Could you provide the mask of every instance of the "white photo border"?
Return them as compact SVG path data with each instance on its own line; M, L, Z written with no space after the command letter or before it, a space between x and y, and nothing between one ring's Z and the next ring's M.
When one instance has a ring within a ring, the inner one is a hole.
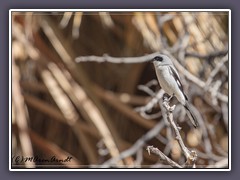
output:
M163 171L231 171L231 9L10 9L9 12L9 171L106 171ZM81 168L73 169L66 168L56 169L51 169L43 168L39 169L35 168L31 169L27 168L18 169L12 168L12 32L12 13L15 12L67 12L65 11L71 12L75 12L79 11L84 12L159 12L157 11L166 12L228 12L228 29L229 35L228 33L229 45L228 53L229 61L229 70L228 74L229 76L228 99L228 123L229 121L228 130L228 146L229 144L228 151L228 168L212 168L180 169L163 169L159 168L159 169L153 168L155 169L147 168L119 168L115 169L95 168L87 168L79 169Z

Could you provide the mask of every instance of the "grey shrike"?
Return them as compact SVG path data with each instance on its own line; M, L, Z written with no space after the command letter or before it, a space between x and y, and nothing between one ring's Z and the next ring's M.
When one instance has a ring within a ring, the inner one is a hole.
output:
M192 123L195 128L199 125L196 118L192 112L191 113L190 107L188 101L188 99L183 90L183 87L178 73L173 64L171 60L168 56L161 54L160 54L155 57L154 56L153 62L158 80L161 87L170 97L175 96L180 103L184 106L187 111L188 116Z

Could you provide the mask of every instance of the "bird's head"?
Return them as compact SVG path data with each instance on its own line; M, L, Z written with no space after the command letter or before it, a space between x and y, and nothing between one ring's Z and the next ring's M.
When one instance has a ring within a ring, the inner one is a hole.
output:
M160 54L156 56L152 59L152 61L155 67L167 65L172 65L172 61L171 60L167 55Z

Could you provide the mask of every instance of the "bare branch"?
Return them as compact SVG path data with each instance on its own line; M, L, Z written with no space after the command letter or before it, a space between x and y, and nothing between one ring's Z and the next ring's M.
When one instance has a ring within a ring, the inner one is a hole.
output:
M229 163L228 165L228 158L225 158L217 162L213 165L208 165L207 168L224 168L228 167Z
M172 111L174 110L175 106L174 104L171 108L171 106L169 106L168 102L165 97L164 100L163 105L167 111L167 118L172 128L173 128L176 135L176 139L178 142L187 160L187 164L194 165L197 157L197 155L196 151L190 151L185 145L182 139L180 134L179 129L173 120L173 116Z
M160 157L160 159L166 162L171 166L175 168L183 168L183 167L175 162L169 158L157 148L152 147L154 146L149 146L148 145L147 150L149 153L150 155L150 152Z
M206 83L191 73L178 62L168 51L164 50L163 53L164 53L171 57L172 60L177 69L187 78L191 81L195 83L198 86L203 89L206 85ZM222 101L227 103L228 101L228 96L223 94L219 92L217 92L217 98Z
M152 109L159 101L162 97L164 93L163 89L162 91L161 89L156 95L155 97L154 97L144 106L139 107L135 108L135 111L140 112L146 112Z
M101 63L103 62L120 63L140 63L147 62L153 59L158 53L154 53L150 54L138 57L112 57L106 54L105 54L102 56L81 56L76 58L75 60L77 63L82 62L97 62Z
M70 19L72 16L73 12L65 12L62 19L60 23L60 27L63 28L65 28L68 24L70 20Z
M97 62L102 63L102 62L121 63L141 63L150 61L160 52L155 52L157 53L154 53L142 56L136 57L112 57L106 54L105 54L102 56L82 56L75 58L75 60L77 63L82 62ZM206 84L205 82L201 80L197 77L191 73L178 62L175 57L173 57L169 51L165 50L163 50L162 53L166 54L171 57L172 60L177 69L185 76L191 81L193 82L201 88L205 88ZM225 95L219 92L217 92L217 98L222 101L227 103L228 101L228 96Z
M201 59L207 59L207 60L217 57L225 56L228 52L228 48L223 49L225 50L220 51L216 51L212 53L205 55L198 54L196 53L186 52L185 56L186 55L188 57L195 57Z
M216 66L209 76L206 82L205 89L206 90L208 90L211 83L212 83L213 79L216 75L221 69L224 65L226 61L227 63L228 59L228 55L227 55L222 58L222 59Z
M111 166L112 165L113 165L120 160L135 154L137 153L137 151L145 145L147 141L153 138L158 135L163 128L164 127L164 123L165 122L161 121L156 125L144 135L136 141L132 147L120 153L120 155L118 157L112 158L108 160L104 163L103 162L102 167L106 168Z

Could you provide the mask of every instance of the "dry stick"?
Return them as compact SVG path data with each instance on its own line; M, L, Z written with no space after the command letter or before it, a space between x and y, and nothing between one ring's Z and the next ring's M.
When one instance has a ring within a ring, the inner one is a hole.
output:
M186 70L183 66L179 64L175 58L174 59L174 63L176 64L177 68L179 68L184 75L192 81L202 88L206 87L205 86L205 82L202 81L196 77ZM100 63L106 60L106 61L110 62L119 63L135 63L140 59L139 57L133 58L119 58L121 59L116 58L112 59L108 56L105 60L104 58L106 57L102 57ZM227 96L224 95L218 92L217 95L219 99L225 102L229 101L228 100ZM151 56L142 56L144 57L147 62ZM95 57L91 56L92 59L90 60L94 60L94 58ZM87 60L87 57L85 57L84 60ZM100 60L99 58L98 56L97 60ZM140 60L143 61L143 59ZM152 55L153 56L156 54Z
M100 87L96 85L94 86L94 90L96 94L96 95L107 103L111 105L114 108L120 112L121 112L131 120L138 124L147 129L149 129L153 128L156 124L155 122L151 121L147 121L136 112L129 106L121 102L114 93L110 91L106 91Z
M147 86L143 85L138 85L138 87L137 88L142 91L149 95L149 96L153 96L151 97L155 96L155 92Z
M153 109L153 108L159 101L162 97L164 93L164 92L162 89L156 93L155 94L153 98L147 103L144 106L136 107L135 110L136 111L140 113L140 115L146 119L155 119L159 117L161 117L162 113L160 112L153 114L149 115L145 112L147 112Z
M53 143L50 142L46 140L33 131L30 130L30 135L31 139L33 142L35 144L44 151L45 151L45 153L52 155L56 155L56 159L63 160L64 160L69 157L72 159L70 160L68 161L70 162L60 162L64 165L69 168L78 168L80 167L80 163L77 159L76 157L75 157L71 154L65 151L58 146ZM46 166L45 164L44 167ZM52 165L55 166L57 165Z
M208 160L206 161L213 160L211 161L216 161L216 162L221 160L226 157L224 156L219 156L212 153L211 154L209 153L204 153L198 150L196 150L197 153L199 158L204 159Z
M106 54L105 54L102 56L81 56L76 58L75 60L77 63L82 62L97 62L101 63L103 62L120 63L140 63L147 62L154 58L155 56L159 54L160 53L152 53L154 54L143 55L145 56L133 57L112 57Z
M223 121L228 132L228 127L229 129L228 124L228 105L225 103L221 103L221 107L223 116Z
M69 168L79 168L81 163L71 154L65 151L58 146L51 142L43 138L32 130L28 128L28 132L30 137L33 144L43 151L45 155L54 156L56 156L56 159L61 159L63 160L67 158L68 157L73 157L70 159L71 160L65 163L63 162L60 163L62 164ZM19 129L20 130L16 124L13 124L13 129L12 129L15 134L19 133ZM45 163L44 167L49 166L55 167L58 166L53 164L49 165L46 165ZM50 158L47 160L51 160L51 156ZM27 156L30 157L31 159L31 156ZM38 166L40 166L39 164Z
M212 165L209 165L205 168L217 168L215 169L224 168L228 168L229 164L228 162L228 158L225 158L221 160Z
M131 105L144 105L148 103L151 99L149 96L144 96L134 95L127 93L115 93L116 97L123 103ZM21 87L25 88L27 90L34 92L40 92L49 94L49 92L45 86L41 83L31 82L32 83L24 81L26 82L20 82ZM71 81L73 80L71 77ZM107 90L106 90L104 91L109 91Z
M93 123L99 131L103 138L104 142L110 153L112 157L115 157L119 155L119 151L117 145L115 141L120 141L118 136L109 130L109 126L113 127L110 121L108 116L103 112L103 108L100 107L100 103L92 91L92 87L91 84L84 73L84 70L76 67L75 63L72 60L74 56L74 54L71 50L67 45L67 43L66 38L63 37L55 26L48 17L44 16L41 22L41 26L45 34L48 38L52 45L55 49L61 58L62 62L67 66L67 68L71 70L75 78L86 88L86 90L91 97L95 99L95 104L91 101L89 100L86 104L85 108L92 108L92 112L93 113L89 114ZM119 165L123 164L122 160L121 162L120 160ZM101 112L100 110L99 108L101 108Z
M178 164L174 161L169 158L157 148L154 148L153 146L149 146L148 145L147 150L149 153L150 155L150 152L160 157L160 159L166 162L171 166L175 168L183 168L182 166Z
M217 99L217 94L220 87L222 83L222 81L220 80L216 80L216 81L213 85L209 90L211 94L212 100L212 104L216 106L218 102Z
M79 118L78 114L68 97L60 87L61 86L63 87L64 80L65 80L63 76L60 77L62 77L62 81L57 83L53 76L61 76L59 75L57 70L50 66L49 68L52 71L53 75L48 70L44 70L41 72L41 76L43 80L55 102L59 108L62 112L67 122L72 128L73 131L77 137L79 142L81 145L83 151L86 155L88 160L91 164L97 164L97 158L89 143L85 134L78 130L75 125L77 122Z
M221 60L212 71L209 76L206 82L205 90L207 90L211 87L209 87L213 80L213 79L216 75L221 69L228 60L228 55L224 56Z
M168 51L164 50L163 53L164 53L171 57L172 60L177 69L187 78L203 89L205 88L206 84L206 83L195 76L191 73L178 62ZM217 92L217 98L222 101L226 103L228 102L228 96L225 95L219 92Z
M81 56L76 58L75 61L79 63L80 62L89 62L87 61L93 62L97 62L101 63L102 62L121 63L141 63L151 61L155 56L159 54L160 53L153 53L151 54L150 54L138 57L112 57L105 54L102 56ZM169 51L165 50L164 50L161 52L170 56L174 64L179 71L183 74L191 81L195 83L195 84L203 89L206 85L206 83L191 73L185 68L171 55ZM217 98L222 101L224 102L228 102L228 97L225 95L219 92L217 92Z
M151 98L147 96L142 96L136 95L125 93L116 93L116 95L119 99L121 102L132 105L144 105L148 102L149 102Z
M110 91L102 89L102 88L95 84L93 89L94 89L97 96L104 101L109 104L114 108L120 112L121 112L127 117L135 123L136 123L147 129L149 129L153 128L156 124L155 122L151 121L147 121L137 113L130 107L119 100L116 94ZM149 158L149 156L146 156L146 158ZM161 93L160 95L162 96ZM145 153L144 154L145 156Z
M49 94L49 93L48 89L44 86L44 84L37 82L33 81L29 82L31 81L23 81L25 82L21 82L20 85L21 87L28 91L39 93L44 93Z
M16 114L16 123L19 129L19 133L18 134L22 152L22 155L25 157L29 157L33 156L33 152L31 140L30 141L28 130L27 116L25 106L24 99L21 93L21 89L19 84L20 78L20 73L18 68L15 62L14 57L12 60L12 75L13 79L12 84L12 100L14 104ZM28 161L24 163L27 168L34 168L36 163Z
M61 20L60 24L59 24L61 28L65 28L68 24L70 20L70 19L72 16L73 12L65 12Z
M192 151L188 150L188 149L185 145L182 139L178 128L173 119L173 116L172 111L174 110L175 106L175 105L171 107L166 100L164 100L163 105L165 108L167 112L167 118L171 126L174 130L176 135L176 139L178 142L187 160L187 164L192 165L194 165L197 157L197 155L196 151Z
M58 109L51 105L31 95L29 95L25 94L24 97L26 104L32 108L33 108L53 119L63 123L67 124L67 120L66 119ZM100 139L100 134L92 127L80 121L77 121L75 125L79 130L89 134L90 135L97 139Z
M115 158L112 158L108 160L104 163L103 162L102 167L106 168L111 166L112 165L113 165L121 159L123 159L127 157L131 156L137 153L137 151L145 145L147 141L148 141L158 135L160 132L164 127L164 121L161 121L157 124L144 135L140 138L128 149L122 152L121 152L119 156Z
M81 12L75 12L73 20L72 35L74 39L80 38L79 37L79 33L82 20L82 17L83 13Z
M120 63L124 62L125 63L136 63L140 58L142 62L145 58L145 60L148 61L150 57L155 56L155 53L150 55L145 56L141 56L144 58L135 57L137 58L115 58L111 59L108 55L106 59L103 59L106 57L98 57L97 60L101 60L100 62L106 61L111 62ZM189 72L179 63L178 62L174 57L172 57L175 64L178 69L180 69L183 74L192 81L196 84L202 88L204 88L206 83L202 81L193 75ZM150 103L145 106L141 108L137 108L137 111L143 112L147 110L148 109L150 109L154 106L151 106L155 103ZM218 92L217 93L217 97L223 101L223 102L227 102L228 100L227 96L222 94ZM157 102L154 97L151 102ZM82 59L87 60L88 60L88 57L85 57ZM92 59L90 60L94 60L95 57L91 56ZM169 54L169 52L167 51L164 52ZM145 114L143 113L142 113L143 115ZM157 98L156 99L157 101Z
M228 53L228 49L227 46L224 50L220 51L213 52L206 55L199 54L192 52L186 52L186 57L193 57L201 59L208 59L206 60L217 57L224 56Z
M159 101L162 97L164 93L164 92L161 88L161 90L157 92L155 96L145 105L140 107L135 108L136 111L142 113L140 112L145 112L150 110L153 109L153 108Z
M48 66L48 68L52 71L54 76L62 88L72 101L83 117L86 120L90 123L92 123L91 119L89 114L91 114L92 108L86 108L85 106L89 100L89 99L85 94L83 90L74 80L69 73L67 78L67 75L65 75L69 72L63 69L60 69L57 65L53 63L49 63Z
M108 28L112 28L114 25L114 23L109 13L110 12L99 12L99 16L104 26L106 26Z
M136 154L136 158L135 163L136 167L141 167L141 165L143 161L143 149L142 148L138 150Z
M26 104L32 108L36 109L37 110L46 115L54 120L60 121L60 122L64 123L68 122L67 121L59 110L51 105L31 95L29 95L25 94L24 97ZM77 121L75 125L79 130L79 131L83 131L83 132L88 134L97 139L100 139L101 137L101 136L98 131L95 130L95 127L92 127L89 125L80 121ZM127 148L131 147L131 145L125 141L123 141L124 146ZM144 156L150 160L153 161L153 158L149 157L144 151ZM32 83L31 85L29 85L26 83L25 82L23 88L32 87ZM26 89L29 90L31 89Z
M161 48L161 44L159 40L159 34L157 31L158 34L154 34L154 33L151 28L151 30L150 31L150 27L153 28L153 25L150 25L149 27L149 16L146 16L146 14L140 13L137 15L133 16L132 21L133 25L135 25L135 26L142 35L143 38L146 43L149 47L150 49L154 50L159 49ZM157 26L156 23L157 22L154 22L154 26ZM156 37L157 35L157 39Z
M32 40L33 36L32 31L33 33L33 28L35 24L33 20L33 12L26 12L24 20L25 26L24 30L25 32L26 39Z
M33 47L33 46L24 34L24 33L21 29L20 25L13 21L12 32L13 37L14 37L24 45L27 50L26 52L27 52L31 59L36 60L39 56L39 54L35 47Z

